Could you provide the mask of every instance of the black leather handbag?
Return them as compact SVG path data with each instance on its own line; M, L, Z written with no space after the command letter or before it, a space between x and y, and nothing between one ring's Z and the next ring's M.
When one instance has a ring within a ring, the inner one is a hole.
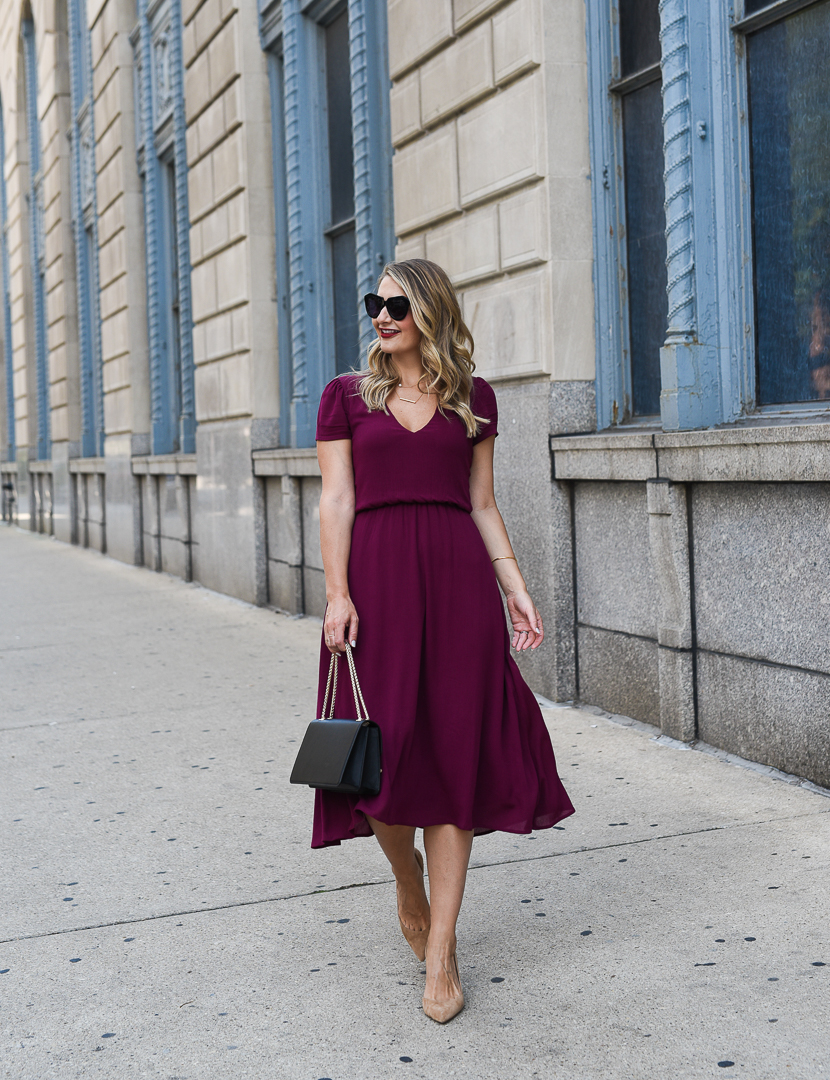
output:
M333 653L331 657L322 711L322 717L310 723L298 752L290 779L291 783L352 795L375 795L380 791L382 770L380 729L369 717L357 677L351 646L347 645L346 653L357 715L357 720L334 719L339 653Z

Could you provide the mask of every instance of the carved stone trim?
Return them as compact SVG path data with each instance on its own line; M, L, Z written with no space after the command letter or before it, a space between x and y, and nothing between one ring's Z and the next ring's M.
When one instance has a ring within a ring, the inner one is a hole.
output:
M664 133L664 167L668 284L668 328L666 344L691 341L696 331L694 223L692 176L689 29L686 0L660 0L659 9L661 25L663 119Z

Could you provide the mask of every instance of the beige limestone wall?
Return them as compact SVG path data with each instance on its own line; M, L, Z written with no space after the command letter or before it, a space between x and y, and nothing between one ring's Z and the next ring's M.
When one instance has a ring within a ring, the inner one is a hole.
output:
M275 418L279 412L276 318L273 191L271 172L269 94L265 57L259 43L255 0L186 0L183 6L185 80L193 301L196 414L199 425L239 418Z
M425 256L445 266L461 292L465 316L475 337L478 373L497 382L513 379L593 380L594 357L586 55L583 0L389 0L392 135L396 151L393 163L398 258Z
M131 435L148 437L150 429L150 400L147 338L142 187L136 162L136 128L133 51L129 38L135 24L135 6L122 0L88 0L87 11L91 36L95 135L96 191L98 223L101 335L104 394L104 416L107 456L129 456Z
M41 157L42 162L47 342L49 357L51 420L51 440L54 448L60 443L78 444L80 437L80 395L74 241L72 227L70 146L67 134L71 121L70 82L66 0L56 0L41 6L41 20L35 24L38 61L38 111L40 118Z

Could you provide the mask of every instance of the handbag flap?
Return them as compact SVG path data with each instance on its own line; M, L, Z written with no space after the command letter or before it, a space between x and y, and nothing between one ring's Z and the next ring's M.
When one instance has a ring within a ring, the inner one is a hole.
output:
M364 725L353 720L332 720L315 720L310 723L298 753L290 779L291 784L307 784L313 786L335 787L340 784L355 742Z

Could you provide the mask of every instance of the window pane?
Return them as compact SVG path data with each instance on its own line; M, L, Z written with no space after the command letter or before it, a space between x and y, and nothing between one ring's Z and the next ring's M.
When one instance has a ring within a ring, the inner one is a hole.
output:
M745 0L744 13L747 16L756 12L770 5L775 0Z
M659 35L660 26L658 0L620 0L620 31L621 75L625 76L660 62L661 54Z
M331 221L334 225L354 215L354 187L348 23L348 15L345 11L326 28L326 83L328 118L329 156L331 199Z
M656 82L623 97L623 128L624 136L629 315L633 408L634 415L652 415L660 412L660 366L659 351L664 342L668 316L663 161L663 137L661 84Z
M355 283L355 233L353 225L331 240L334 305L336 369L338 374L344 373L356 365L358 359L359 339L357 297Z
M830 4L822 3L748 37L757 359L759 403L780 403L830 397L830 82L826 76L830 62Z

